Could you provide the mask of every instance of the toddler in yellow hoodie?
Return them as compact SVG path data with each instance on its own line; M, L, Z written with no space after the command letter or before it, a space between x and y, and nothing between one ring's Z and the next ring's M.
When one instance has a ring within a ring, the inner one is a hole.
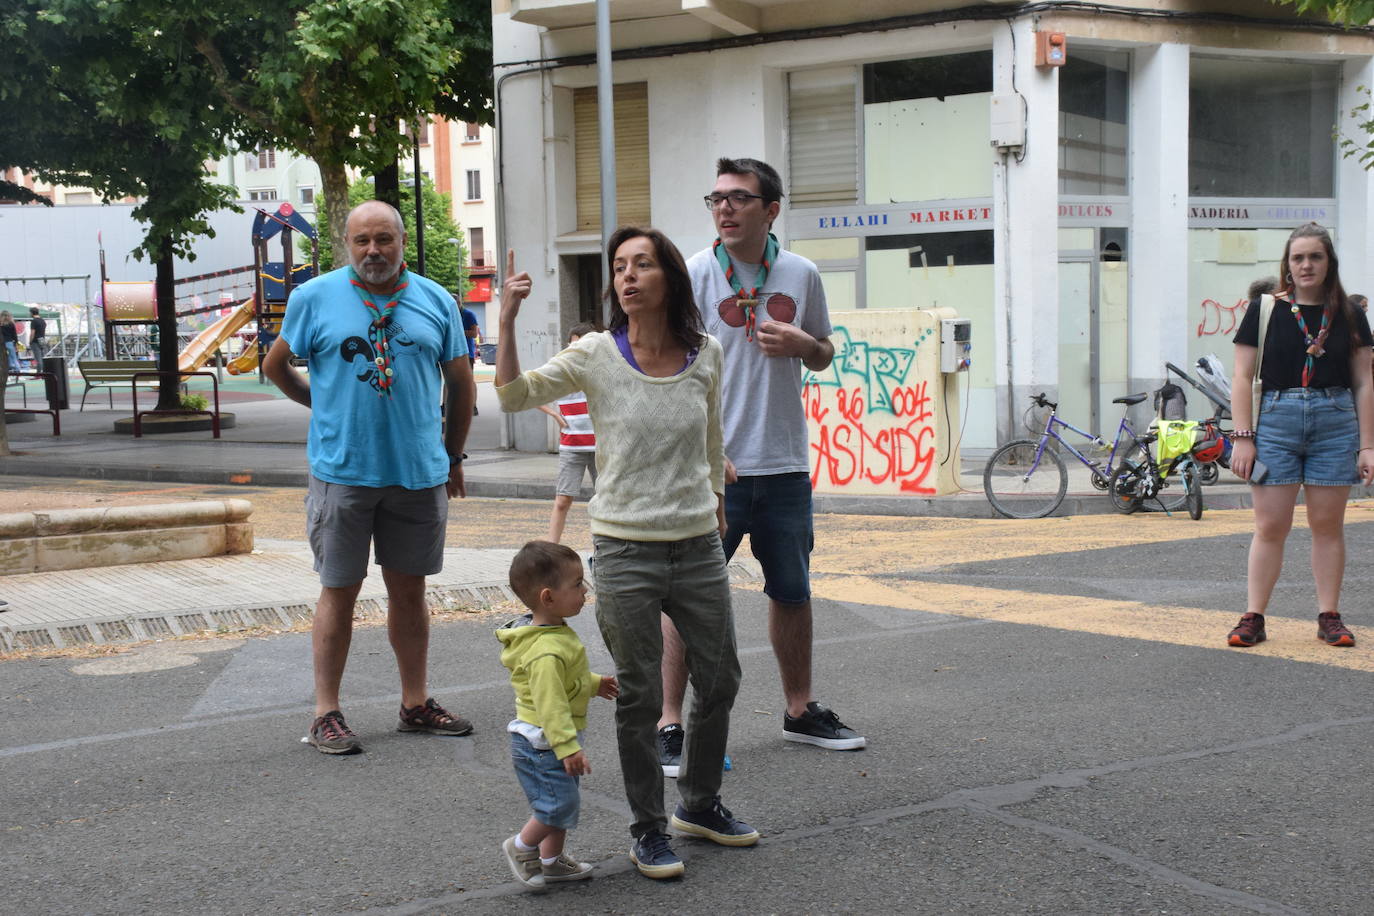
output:
M592 674L580 638L564 621L581 612L587 593L581 558L567 546L538 540L527 543L512 561L509 576L511 588L532 613L503 625L495 634L502 645L501 662L510 670L517 715L508 725L515 771L532 809L532 816L518 833L503 842L502 848L513 875L526 886L539 888L551 883L591 878L592 865L578 862L563 852L567 831L576 826L580 804L578 778L592 771L580 741L588 704L593 695L613 700L620 691L615 677Z

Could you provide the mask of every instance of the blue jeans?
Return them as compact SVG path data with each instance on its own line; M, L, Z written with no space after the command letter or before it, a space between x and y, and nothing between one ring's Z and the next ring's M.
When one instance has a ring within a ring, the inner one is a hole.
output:
M8 367L10 372L17 372L21 371L17 350L17 344L13 341L5 341L5 347L8 359Z
M541 750L533 747L523 735L511 732L510 738L512 762L519 782L528 800L534 817L541 823L554 828L568 830L576 827L580 810L579 777L569 775L553 750Z
M764 592L770 598L783 604L801 604L810 600L809 579L809 557L814 545L812 490L809 474L801 472L773 475L740 477L736 483L727 485L725 495L727 530L723 546L727 559L732 558L744 535L749 533L751 551L760 564L764 575Z
M1264 392L1256 438L1257 458L1269 468L1268 475L1261 485L1289 485L1297 483L1322 486L1352 486L1358 482L1356 459L1359 446L1359 430L1352 393L1348 388L1296 388Z

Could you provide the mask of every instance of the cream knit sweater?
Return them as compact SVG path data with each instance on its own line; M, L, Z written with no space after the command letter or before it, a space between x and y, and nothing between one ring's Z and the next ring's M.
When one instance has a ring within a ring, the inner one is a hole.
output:
M720 404L721 346L710 336L691 366L677 375L665 378L649 377L629 365L608 332L588 334L537 369L527 371L497 391L503 411L516 412L538 406L579 390L586 392L589 412L596 435L597 490L588 507L591 533L634 541L675 541L707 534L717 528L717 495L724 491L724 462Z

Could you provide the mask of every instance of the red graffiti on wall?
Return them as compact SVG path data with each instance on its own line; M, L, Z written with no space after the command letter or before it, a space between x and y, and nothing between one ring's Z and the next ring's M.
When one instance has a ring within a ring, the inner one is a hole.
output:
M1203 318L1199 324L1196 336L1200 337L1233 333L1238 323L1238 312L1242 313L1248 308L1249 300L1242 298L1231 306L1224 306L1215 300L1208 298L1202 301Z
M936 494L936 488L929 483L935 463L933 413L926 380L912 385L891 389L891 411L869 413L861 387L842 387L835 390L834 410L822 405L822 385L810 381L804 386L803 399L808 420L815 424L816 432L811 446L815 459L811 476L813 488L819 483L841 488L862 480L874 484L897 483L901 492L928 495Z

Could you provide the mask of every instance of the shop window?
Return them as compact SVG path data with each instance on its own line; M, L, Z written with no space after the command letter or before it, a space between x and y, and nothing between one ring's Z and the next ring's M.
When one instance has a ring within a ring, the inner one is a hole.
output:
M993 73L991 50L870 64L863 67L864 202L877 205L894 202L991 197L992 191L991 153L988 145Z
M1334 195L1335 148L1333 134L1337 120L1337 95L1340 76L1338 66L1285 61L1194 57L1190 63L1189 158L1189 184L1191 197L1298 198L1326 198Z
M648 100L646 83L615 84L613 91L617 223L622 224L650 225ZM587 87L574 90L575 162L577 228L583 231L600 227L601 188L597 88Z
M1127 191L1127 171L1129 55L1125 53L1079 50L1074 52L1060 72L1059 155L1059 193L1075 195L1125 195Z
M865 239L865 251L905 251L907 255L907 266L912 269L933 267L950 268L972 265L990 265L994 263L994 234L992 230L973 230L969 231L869 237Z

